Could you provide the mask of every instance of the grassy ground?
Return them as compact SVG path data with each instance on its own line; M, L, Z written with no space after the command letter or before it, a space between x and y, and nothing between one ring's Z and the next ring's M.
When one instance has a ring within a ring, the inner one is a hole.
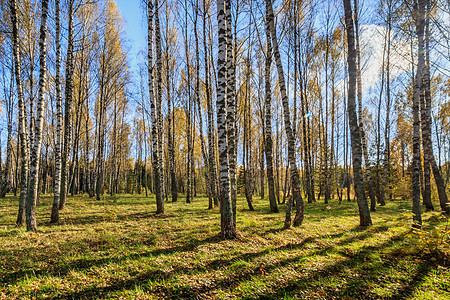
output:
M255 199L256 212L244 210L244 199L239 199L237 223L240 239L225 242L218 237L220 218L218 210L207 210L207 199L199 198L189 205L182 202L165 204L166 214L162 216L154 215L155 199L129 195L97 201L82 196L70 197L67 208L62 212L60 225L48 225L51 197L44 195L37 209L39 233L28 233L14 226L18 199L11 197L0 199L0 299L89 299L93 298L150 299L164 298L211 299L257 298L262 299L372 299L386 298L399 299L450 299L450 266L446 257L433 255L422 249L423 237L410 231L410 204L405 202L392 202L372 214L374 225L367 229L359 228L355 203L309 204L306 208L304 224L298 228L281 231L284 214L269 214L267 201ZM423 215L429 237L442 232L446 225L438 212L428 212Z

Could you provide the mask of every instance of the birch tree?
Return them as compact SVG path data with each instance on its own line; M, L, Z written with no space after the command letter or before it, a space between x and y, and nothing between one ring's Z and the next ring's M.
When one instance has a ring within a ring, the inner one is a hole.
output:
M54 223L58 222L59 218L59 211L60 195L61 187L60 189L61 173L61 158L62 130L62 101L61 80L60 76L61 60L60 27L60 0L55 0L55 23L56 31L55 35L56 49L56 72L55 76L56 98L56 108L57 112L56 117L56 132L55 155L55 170L54 197L52 209L50 222Z
M363 115L362 92L361 60L360 40L359 35L359 24L358 13L359 7L358 0L354 0L354 15L353 19L354 24L354 28L356 59L356 74L357 88L358 110L359 117L358 122L358 126L360 131L362 151L364 156L364 160L366 169L365 176L366 174L369 195L371 202L370 209L375 212L376 208L376 198L375 193L374 186L371 173L371 166L369 158L368 149L368 145L366 135L363 124Z
M422 76L422 88L420 92L422 139L424 155L424 165L425 163L425 157L431 168L434 176L439 198L441 210L446 214L450 214L450 203L449 203L443 178L435 157L433 152L432 135L432 128L431 106L432 108L430 65L430 53L431 49L430 44L430 28L429 24L430 20L430 15L433 8L433 3L429 0L419 0L419 4L418 7L421 15L423 15L424 23L416 23L418 35L419 42L418 46L419 60L423 60L423 65L417 67L422 68L421 72ZM418 27L424 26L424 33L421 32L423 29ZM419 37L419 33L424 36ZM419 43L422 39L423 43ZM430 177L428 173L426 177Z
M209 15L209 6L206 0L203 0L203 8L204 12L203 19L203 29L204 51L205 79L205 92L206 96L208 129L207 128L208 150L208 155L209 179L210 186L209 188L213 198L213 202L210 208L218 205L217 193L216 180L216 154L215 150L214 127L213 107L212 98L212 93L210 85L210 67L209 69L210 61L208 58L207 28L207 24L206 20Z
M234 227L236 227L236 211L237 193L236 176L237 164L236 153L237 149L236 132L236 113L237 105L235 88L236 84L235 71L235 58L232 28L231 8L231 1L225 0L225 12L226 24L225 28L226 40L226 87L225 91L226 99L227 133L228 153L228 161L230 184L230 193L232 205Z
M228 144L229 136L227 133L230 129L228 127L228 113L226 93L228 84L226 79L227 59L226 50L227 52L227 39L226 32L227 22L225 10L230 8L230 0L217 0L218 41L217 78L218 82L217 87L217 117L218 139L220 173L219 189L219 193L221 217L221 234L223 238L231 239L236 237L236 228L234 227L232 201L230 191L229 167L228 156L230 145Z
M68 15L69 15L68 34L68 40L66 61L65 93L64 130L64 142L63 146L61 171L60 194L59 208L60 210L64 209L67 199L67 194L69 163L69 150L71 146L71 116L73 97L73 79L74 61L73 63L74 55L74 27L73 23L74 13L74 0L69 0Z
M18 97L19 129L19 133L21 156L21 165L20 186L19 207L18 216L16 222L16 226L22 226L25 222L25 199L27 194L28 166L29 158L27 140L25 132L26 128L25 121L26 123L25 108L21 72L21 62L19 50L17 8L16 0L9 0L9 5L12 30L12 49L14 60L14 76L16 81L16 85Z
M368 226L372 224L371 218L364 187L364 182L361 165L362 160L360 131L356 111L356 105L355 101L356 95L356 83L357 71L356 60L357 56L355 44L355 36L352 11L350 0L343 0L344 6L348 53L347 60L349 77L347 103L348 101L348 118L350 129L352 156L354 179L354 185L357 199L360 221L360 226Z
M47 22L48 4L48 0L43 0L41 4L41 19L39 43L40 57L39 88L38 93L37 114L36 125L34 135L34 144L32 148L30 160L30 173L29 186L27 191L26 206L26 219L27 231L37 231L35 210L38 193L40 158L42 142L42 131L44 120L44 104L45 100L44 97L46 85L46 61L47 57L46 48Z
M267 174L269 193L269 197L270 211L274 213L278 212L277 199L276 201L274 186L273 161L272 148L273 148L272 133L272 125L271 121L272 117L271 108L271 97L272 93L271 86L271 73L272 51L272 45L270 33L269 28L270 28L269 23L268 10L266 10L266 43L267 47L265 61L265 70L264 74L265 86L265 100L264 104L265 116L264 133L266 165L267 169Z
M288 155L290 170L292 189L292 200L288 201L294 201L296 208L296 213L293 225L298 227L302 224L304 217L304 204L301 192L300 176L298 171L296 158L295 139L292 130L288 96L286 90L285 77L279 49L278 40L274 19L273 9L271 0L265 0L268 20L266 26L269 26L268 31L270 30L273 47L273 52L277 68L279 88L280 90L282 102L284 119L284 125L287 138L288 148ZM288 222L287 217L285 223L285 228L290 228L290 217ZM289 214L287 210L286 215Z
M160 214L164 213L164 206L161 177L160 172L161 172L160 165L158 142L158 134L157 111L154 94L153 65L153 23L154 9L152 1L148 0L147 3L147 18L148 26L147 30L148 44L148 75L149 97L151 112L152 147L152 159L153 171L154 191L156 198L157 208L156 213Z
M3 181L0 186L0 198L4 198L7 192L11 189L12 179L12 140L14 105L13 91L14 85L14 62L13 58L9 63L7 56L2 54L2 76L4 88L5 108L6 115L7 121L7 144L6 159L4 177ZM9 79L9 89L7 86L7 72L10 72Z

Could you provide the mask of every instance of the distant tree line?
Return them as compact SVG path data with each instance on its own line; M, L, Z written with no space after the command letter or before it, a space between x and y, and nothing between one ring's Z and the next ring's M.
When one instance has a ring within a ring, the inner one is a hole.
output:
M19 195L17 226L26 225L28 231L37 231L35 208L41 193L54 193L49 222L57 223L68 196L84 193L99 200L105 194L136 193L155 194L157 214L163 214L166 201L192 203L199 194L206 195L209 209L220 207L222 237L236 238L236 202L239 195L244 196L248 209L254 210L253 197L266 198L271 213L278 213L280 204L286 206L284 228L302 225L305 203L356 200L361 226L372 225L370 213L396 198L411 198L414 226L421 227L421 209L434 210L433 198L438 198L440 209L449 215L450 209L447 193L450 176L450 93L448 32L450 8L447 0L376 0L368 16L369 5L356 0L315 1L255 0L238 1L220 0L144 1L140 3L147 27L147 47L138 54L138 70L131 68L124 22L115 1L61 0L0 0L0 79L3 126L6 130L6 147L0 159L0 196ZM372 64L378 69L373 83L368 79Z

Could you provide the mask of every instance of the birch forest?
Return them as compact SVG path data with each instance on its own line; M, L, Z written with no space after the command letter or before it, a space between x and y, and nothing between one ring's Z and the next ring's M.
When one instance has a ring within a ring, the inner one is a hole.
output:
M0 0L0 245L1 298L10 299L232 299L445 299L450 296L450 225L450 31L450 2L446 0L138 0Z

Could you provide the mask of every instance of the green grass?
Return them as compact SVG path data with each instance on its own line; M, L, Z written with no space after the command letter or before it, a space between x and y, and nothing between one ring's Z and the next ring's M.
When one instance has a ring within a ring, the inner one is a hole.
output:
M239 199L237 224L240 238L231 241L223 240L218 236L220 219L219 210L207 210L207 198L196 198L192 204L179 203L165 203L166 215L155 215L155 199L134 195L123 195L98 201L83 196L69 197L67 208L61 214L61 224L48 226L52 195L44 195L37 209L38 233L30 233L14 226L18 200L11 196L0 200L0 299L89 299L93 298L110 299L182 299L378 299L382 298L403 299L450 299L450 271L447 257L449 249L444 249L440 256L423 250L420 236L410 232L410 203L394 201L372 213L374 225L366 229L359 228L356 203L345 202L340 205L335 201L328 205L317 203L307 205L304 224L298 228L282 230L284 214L269 214L267 200L254 199L255 212L247 211L244 199ZM446 225L439 212L427 212L423 214L425 229L442 232Z

